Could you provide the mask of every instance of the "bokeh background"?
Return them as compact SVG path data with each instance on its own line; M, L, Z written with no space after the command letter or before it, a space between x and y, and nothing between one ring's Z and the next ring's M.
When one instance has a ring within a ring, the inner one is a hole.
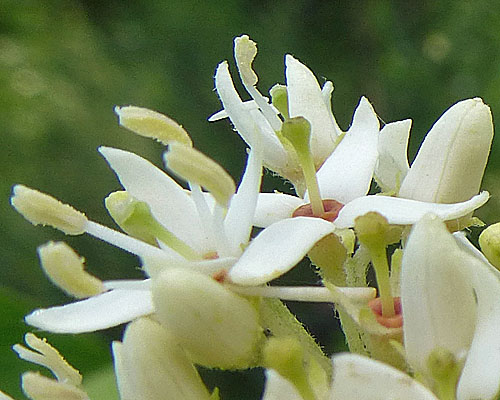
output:
M134 151L161 165L162 146L119 128L113 110L114 105L136 104L169 114L191 133L196 147L216 159L238 180L245 162L245 146L226 121L210 124L205 119L221 107L212 86L215 67L222 60L230 60L233 73L232 38L246 32L260 47L254 66L260 77L259 88L264 94L276 82L284 83L284 53L293 54L313 70L321 83L328 79L334 82L333 108L339 124L346 130L361 94L369 97L383 122L413 118L410 152L411 160L423 136L446 108L461 99L480 95L491 107L494 115L500 116L500 14L494 1L451 0L410 2L406 1L256 1L228 0L216 2L188 1L2 0L0 7L0 349L0 387L20 400L19 374L32 366L17 359L9 346L20 341L26 329L22 316L33 309L70 301L47 281L39 267L35 248L49 240L65 240L87 259L88 269L103 279L139 277L137 259L89 237L67 237L49 228L34 228L11 209L8 201L13 183L22 183L45 191L87 213L91 219L114 226L103 206L103 197L120 186L96 150L101 144ZM120 338L121 327L104 333L84 335L45 335L82 372L92 399L117 399L110 367L109 341ZM331 306L290 305L330 353L342 348ZM216 379L224 400L254 398L262 388L261 372L229 374L237 386L219 380L225 375L217 371L202 372L212 387ZM483 186L493 194L491 201L477 214L488 223L500 220L499 145L495 140ZM304 266L286 278L291 283L315 278ZM265 177L266 188L277 184L269 174Z

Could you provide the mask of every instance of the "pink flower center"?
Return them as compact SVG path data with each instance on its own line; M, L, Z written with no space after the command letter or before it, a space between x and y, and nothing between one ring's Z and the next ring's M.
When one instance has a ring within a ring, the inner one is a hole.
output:
M379 297L368 301L368 305L372 311L375 315L377 322L383 326L389 328L401 328L403 325L403 319L402 312L401 301L400 297L393 297L394 303L395 315L391 317L384 317L382 314L382 305L381 301Z
M343 208L344 204L332 199L327 199L322 201L325 212L321 215L318 216L313 213L311 204L306 204L299 207L293 212L292 217L304 216L311 217L316 217L324 219L332 223L337 218L340 211Z

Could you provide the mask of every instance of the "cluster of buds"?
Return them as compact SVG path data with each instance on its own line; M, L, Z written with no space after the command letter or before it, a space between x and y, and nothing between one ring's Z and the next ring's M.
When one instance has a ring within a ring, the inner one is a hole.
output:
M142 136L152 138L168 146L163 158L168 171L187 185L182 187L168 174L134 153L109 147L98 148L124 188L107 196L105 206L120 230L113 230L90 220L86 215L46 194L20 185L13 186L12 206L32 223L51 226L69 235L89 234L137 256L145 279L102 281L84 271L84 260L64 242L51 242L38 248L41 266L50 280L77 301L61 306L35 310L24 318L27 324L40 330L59 333L86 333L127 323L122 341L112 345L117 385L121 400L222 399L218 389L209 391L198 373L197 366L229 370L264 367L266 379L263 400L348 400L379 399L438 400L495 399L500 391L500 277L500 232L496 224L484 230L480 240L482 253L467 238L465 228L483 224L472 213L488 201L489 194L479 190L494 136L490 108L477 98L460 101L448 109L431 128L410 167L407 155L411 119L381 125L372 105L362 96L347 132L340 129L331 110L332 82L320 86L312 71L291 55L285 57L286 84L271 87L270 99L259 92L252 64L257 52L256 44L245 35L235 39L234 51L239 77L251 100L243 101L234 86L227 62L220 63L215 73L215 87L223 108L209 118L211 122L228 118L249 149L246 167L239 186L219 164L194 148L191 138L179 123L157 112L135 106L115 107L120 125ZM32 399L87 399L80 375L47 343L28 333L25 342L35 351L13 346L21 358L50 368L56 380L27 372L23 377L23 391ZM284 300L333 303L351 352L328 356L284 304ZM309 257L322 283L315 286L275 286L272 281L294 268L305 257ZM265 167L291 183L296 194L259 192ZM373 270L377 286L370 286L367 274Z

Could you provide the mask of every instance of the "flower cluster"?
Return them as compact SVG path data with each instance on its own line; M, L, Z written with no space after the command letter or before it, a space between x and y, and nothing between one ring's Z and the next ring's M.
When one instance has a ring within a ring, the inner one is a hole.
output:
M235 38L234 53L239 77L251 100L242 100L233 83L227 61L218 64L214 84L223 108L208 119L212 122L228 119L249 148L246 167L239 186L219 164L194 148L189 134L175 121L155 111L133 106L115 107L121 126L143 136L155 139L168 146L163 159L170 174L187 183L183 188L173 177L134 153L109 147L98 148L124 188L107 196L105 206L120 230L113 230L90 220L86 215L46 194L21 185L14 186L11 203L31 224L49 225L69 235L89 234L138 256L145 279L102 281L85 271L83 259L64 242L50 242L38 248L42 268L52 282L77 300L67 305L35 310L24 318L27 324L39 330L60 333L85 333L127 323L122 341L112 345L117 385L122 400L220 399L219 390L209 391L198 374L197 366L228 370L264 367L266 379L263 400L391 399L494 400L500 391L500 276L500 233L497 224L485 229L480 239L482 253L467 239L466 228L483 223L471 215L490 198L480 187L494 134L490 108L479 98L463 100L450 107L431 128L410 167L406 153L412 120L392 122L381 127L374 107L362 96L346 133L340 129L330 106L333 84L327 80L321 88L312 71L290 54L285 57L286 85L277 84L270 89L270 99L259 92L252 64L257 52L256 44L246 36ZM22 378L23 392L32 399L88 399L80 375L46 342L28 332L25 346L13 346L19 357L50 369L55 380L28 371ZM282 300L334 303L350 352L328 357ZM272 281L296 266L305 257L309 258L321 280L321 286L274 286ZM259 192L265 168L293 184L295 194ZM369 286L368 270L375 272L376 287Z

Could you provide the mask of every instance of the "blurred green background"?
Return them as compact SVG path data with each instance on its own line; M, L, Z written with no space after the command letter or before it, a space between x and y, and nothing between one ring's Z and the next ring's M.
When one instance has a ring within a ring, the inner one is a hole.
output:
M67 237L49 228L35 228L12 210L8 202L13 183L23 183L49 193L87 213L91 219L114 226L103 206L103 197L120 186L96 149L100 144L132 150L161 165L162 146L117 127L113 106L133 104L164 112L182 124L191 133L196 147L219 161L238 180L245 162L245 146L226 121L210 124L205 119L221 107L213 90L213 73L218 62L229 59L234 73L232 38L245 33L260 45L255 65L263 94L276 82L284 83L283 54L292 53L313 70L321 83L326 79L334 81L333 109L340 125L346 130L361 94L368 96L383 121L413 118L410 155L411 160L423 136L444 110L460 99L479 96L500 116L500 15L497 2L458 0L408 2L404 1L256 1L228 0L217 2L191 1L147 1L3 0L0 4L0 221L1 314L0 337L0 388L19 399L23 398L19 389L19 374L32 366L16 359L9 346L20 341L27 328L21 319L30 309L64 303L69 300L48 283L39 268L35 247L49 240L65 240L87 259L88 269L103 279L140 277L135 258L88 237ZM85 376L92 399L116 399L109 369L109 341L120 337L120 327L104 334L75 336L65 335L46 335ZM291 305L330 352L339 345L331 306ZM494 196L478 215L488 223L498 220L500 202L498 146L495 141L484 185ZM230 378L238 380L236 388L222 384L222 399L256 398L262 380L259 374L232 373ZM298 271L287 278L294 283L304 278ZM269 189L277 182L268 175L265 183ZM220 373L209 371L204 376L219 379Z

